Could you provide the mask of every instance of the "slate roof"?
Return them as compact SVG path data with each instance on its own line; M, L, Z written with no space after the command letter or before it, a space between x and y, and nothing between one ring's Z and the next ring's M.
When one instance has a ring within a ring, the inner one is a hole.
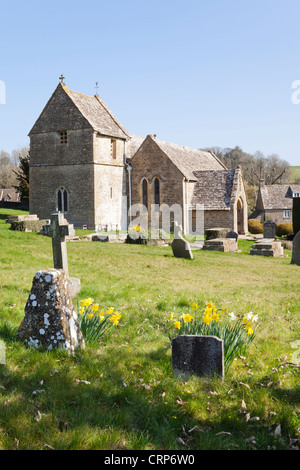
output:
M260 189L262 200L264 210L274 210L279 209L283 210L288 209L292 209L293 203L293 192L300 192L300 184L287 184L283 185L277 184L272 185L262 185Z
M84 127L91 127L97 132L103 135L129 140L129 134L98 95L92 96L85 95L68 89L63 83L59 83L40 116L34 125L29 134L48 132L58 130L61 122L68 120L72 129L76 129ZM74 112L66 106L66 99L71 101L74 106L72 106ZM79 120L79 115L83 119ZM55 103L51 109L53 102Z
M194 175L197 180L194 189L190 208L194 210L197 204L203 204L206 211L207 210L230 210L230 206L234 201L236 188L240 170L237 169L233 170L226 170L200 171L194 172Z
M137 135L130 134L130 145L128 153L128 158L131 158L137 151L145 139L145 137L135 136Z
M86 95L70 90L66 86L62 86L79 110L93 128L95 130L102 134L114 137L128 140L129 135L125 128L121 125L117 119L98 95L95 95L94 97Z
M216 170L224 170L225 167L216 156L209 152L191 148L155 139L154 141L188 180L194 181L196 180L195 171Z

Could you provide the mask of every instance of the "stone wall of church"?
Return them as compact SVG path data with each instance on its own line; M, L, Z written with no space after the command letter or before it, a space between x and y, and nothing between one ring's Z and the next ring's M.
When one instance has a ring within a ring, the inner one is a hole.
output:
M78 130L67 130L67 143L61 143L59 132L47 132L30 135L30 184L29 209L31 214L36 214L41 218L49 218L51 213L57 209L57 192L60 187L64 187L68 194L68 210L65 216L70 223L83 224L88 224L89 227L94 228L94 197L93 192L94 188L93 151L93 131L89 129L82 129Z
M151 205L155 205L155 186L154 182L157 177L159 180L159 191L160 205L166 204L169 208L177 204L181 209L183 219L183 177L181 173L169 160L155 143L155 141L149 139L145 141L132 160L132 204L143 204L143 180L147 180L148 204L148 222L149 228L151 221ZM170 217L171 224L175 216L171 212Z
M100 229L117 230L127 230L127 205L126 182L126 171L124 166L108 165L104 165L96 164L94 177L95 179L95 228Z
M95 171L94 175L95 181L95 228L107 227L108 230L127 230L127 206L126 183L126 172L124 163L125 157L125 140L105 136L94 133L94 153Z
M94 228L94 176L93 165L89 164L83 165L80 164L76 165L31 166L30 171L30 197L29 208L31 214L37 214L40 219L49 218L51 213L57 210L57 192L61 186L66 189L68 197L68 209L65 216L69 223L74 223L74 225L79 227L86 224L92 229Z

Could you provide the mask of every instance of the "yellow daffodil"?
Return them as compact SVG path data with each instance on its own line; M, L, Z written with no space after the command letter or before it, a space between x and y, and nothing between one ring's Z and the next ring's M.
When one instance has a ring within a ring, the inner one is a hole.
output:
M116 313L111 315L110 317L110 321L112 322L114 326L117 326L119 323L119 319L120 321L121 316L117 311Z
M220 314L216 313L213 313L212 317L212 321L213 320L217 322L219 320Z
M88 307L93 303L93 299L89 298L88 299L84 299L82 301L81 299L80 306L84 307Z
M181 322L180 321L176 321L174 322L174 326L176 329L180 329L181 327Z
M203 322L207 324L208 326L212 320L211 316L207 315L204 315L203 320Z
M88 319L92 319L94 315L95 314L91 313L87 315L87 317Z
M79 313L82 314L83 314L85 309L82 305L80 308L79 306Z
M208 303L206 307L210 309L213 309L213 303L209 302L211 303Z
M183 321L186 323L188 323L192 321L193 320L193 316L192 316L189 314L184 314L182 317Z
M222 308L222 313L227 313L227 308Z
M212 308L208 307L207 307L204 312L204 316L210 316L212 312Z
M192 311L193 310L197 310L199 307L199 305L195 302L193 302L191 306Z
M93 312L97 312L99 309L99 304L94 304L92 307Z
M107 310L107 314L110 315L113 313L114 309L115 308L111 307Z
M169 313L169 318L171 321L174 317L174 314L172 313L170 315Z

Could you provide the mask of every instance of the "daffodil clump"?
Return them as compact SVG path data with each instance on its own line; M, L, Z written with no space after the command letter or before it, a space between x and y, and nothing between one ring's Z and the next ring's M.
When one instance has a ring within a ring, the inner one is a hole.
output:
M173 313L169 314L169 322L173 323L173 333L175 330L175 335L205 335L216 336L224 341L224 359L225 367L228 368L236 357L243 354L244 356L255 337L255 325L258 320L258 316L251 312L241 315L236 315L232 312L228 313L226 308L218 308L212 303L207 303L203 310L197 303L193 302L190 307L192 313L184 313L177 319ZM174 334L169 337L172 338Z
M87 343L92 343L100 340L109 328L113 326L118 326L119 322L121 318L121 314L112 307L105 309L100 308L99 303L94 303L94 299L88 298L80 301L77 309L78 319L79 325L84 338Z

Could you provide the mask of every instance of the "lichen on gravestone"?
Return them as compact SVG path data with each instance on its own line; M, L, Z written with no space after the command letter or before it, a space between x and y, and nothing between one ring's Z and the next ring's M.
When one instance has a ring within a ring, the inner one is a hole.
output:
M34 276L32 286L25 308L25 315L17 333L17 339L23 342L27 345L42 349L50 350L56 348L62 348L72 353L78 348L84 348L84 340L77 319L77 314L72 302L68 287L68 280L65 272L60 269L39 270Z

